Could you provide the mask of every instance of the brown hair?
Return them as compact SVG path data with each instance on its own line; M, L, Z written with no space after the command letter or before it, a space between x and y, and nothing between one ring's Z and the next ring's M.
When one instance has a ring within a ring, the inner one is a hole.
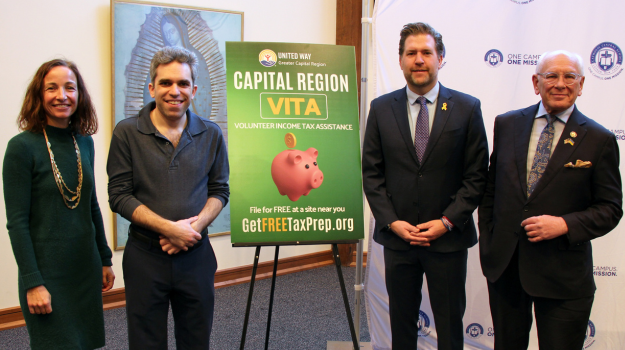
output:
M84 135L91 135L96 133L98 128L97 117L96 112L81 75L76 66L73 62L63 59L54 59L41 65L35 74L27 89L22 107L17 122L20 130L27 130L33 132L40 133L47 124L46 112L43 106L43 88L45 76L49 73L52 68L60 66L66 67L72 70L77 80L77 84L78 98L76 111L70 116L70 126L74 132Z
M167 46L156 52L151 61L150 70L151 83L155 85L156 72L157 68L161 65L166 65L174 61L188 64L191 70L192 78L192 83L194 84L198 75L198 60L196 55L192 52L184 48L176 46Z
M437 53L439 57L445 57L445 47L442 39L442 35L433 28L429 24L421 22L416 23L409 23L404 26L400 33L399 52L400 57L403 55L405 42L406 38L411 35L416 35L421 34L430 35L435 41L435 46Z

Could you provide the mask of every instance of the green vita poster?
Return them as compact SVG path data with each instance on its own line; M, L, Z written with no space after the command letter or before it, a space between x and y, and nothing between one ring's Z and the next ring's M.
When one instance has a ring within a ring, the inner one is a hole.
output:
M228 131L228 146L230 165L231 240L234 245L301 244L353 241L363 238L363 207L358 116L358 96L354 48L347 46L250 42L226 42Z

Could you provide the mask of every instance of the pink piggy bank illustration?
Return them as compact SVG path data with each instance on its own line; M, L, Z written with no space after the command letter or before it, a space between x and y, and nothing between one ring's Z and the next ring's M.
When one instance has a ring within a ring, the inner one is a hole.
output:
M316 160L319 152L314 148L310 148L304 152L299 150L291 149L283 151L276 156L272 162L271 171L273 180L277 187L280 194L285 195L292 201L296 201L303 195L308 195L312 189L318 188L323 183L323 173L318 167Z

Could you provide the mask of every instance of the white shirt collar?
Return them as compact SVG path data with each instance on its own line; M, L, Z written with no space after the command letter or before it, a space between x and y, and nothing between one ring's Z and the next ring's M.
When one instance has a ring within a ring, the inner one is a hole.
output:
M423 96L431 103L435 103L438 96L440 87L440 83L438 81L433 88L425 94ZM412 104L416 103L416 99L422 95L419 95L415 93L407 86L406 87L407 98L410 104Z
M575 103L573 105L564 111L560 113L555 115L557 118L559 120L566 124L575 107ZM542 100L540 104L539 103L539 108L535 117L536 118L538 118L546 115L549 114L546 110L544 106Z

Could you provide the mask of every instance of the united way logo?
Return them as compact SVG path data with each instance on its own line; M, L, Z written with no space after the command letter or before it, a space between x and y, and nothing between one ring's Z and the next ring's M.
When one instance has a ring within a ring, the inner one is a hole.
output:
M595 338L595 327L593 322L589 320L584 342L583 349L587 349L591 347L594 343L595 341L594 336Z
M277 61L277 56L274 51L267 49L260 51L259 57L259 61L263 66L267 67L271 67L275 65Z
M498 67L503 63L504 59L503 55L499 50L495 49L492 49L488 51L484 57L484 61L488 67L494 68Z
M594 76L603 80L608 80L614 78L620 74L623 70L622 66L623 62L623 54L621 49L616 44L609 42L603 42L594 48L590 56L590 65L589 70Z
M429 329L430 325L430 321L429 318L426 313L420 310L419 310L418 331L418 336L421 337L427 337L431 332Z
M484 333L484 329L480 324L476 323L473 323L468 326L467 327L465 332L467 336L473 339L479 339Z

